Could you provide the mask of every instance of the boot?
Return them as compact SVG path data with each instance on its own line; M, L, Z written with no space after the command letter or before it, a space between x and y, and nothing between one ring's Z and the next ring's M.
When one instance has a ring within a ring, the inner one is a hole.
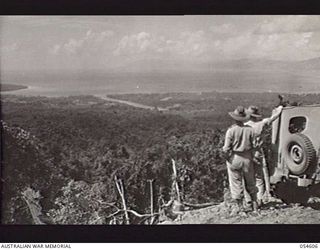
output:
M262 199L258 199L257 202L258 208L261 208L263 205Z
M243 200L239 200L238 202L238 206L239 210L238 215L242 216L243 217L247 217L247 214L248 210L247 212L245 205L244 207L244 202Z
M249 204L248 202L244 208L244 212L247 212L245 213L250 212L252 211L252 201L249 202Z
M242 199L239 199L235 200L235 201L231 207L231 209L230 216L234 216L239 214L244 211L243 204L243 203Z

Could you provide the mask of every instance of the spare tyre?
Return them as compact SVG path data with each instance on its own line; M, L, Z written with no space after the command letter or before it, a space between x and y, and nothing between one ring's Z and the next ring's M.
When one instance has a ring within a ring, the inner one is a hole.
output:
M305 173L310 168L313 163L316 156L316 152L314 148L310 139L306 135L298 133L299 134L292 134L284 144L283 154L283 158L288 168L292 174L299 175Z

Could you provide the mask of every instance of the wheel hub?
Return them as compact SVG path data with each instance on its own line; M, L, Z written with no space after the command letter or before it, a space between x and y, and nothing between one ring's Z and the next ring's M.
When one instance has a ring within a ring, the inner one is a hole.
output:
M298 145L297 144L292 146L290 151L290 155L293 161L297 164L301 163L303 161L304 157L303 149Z

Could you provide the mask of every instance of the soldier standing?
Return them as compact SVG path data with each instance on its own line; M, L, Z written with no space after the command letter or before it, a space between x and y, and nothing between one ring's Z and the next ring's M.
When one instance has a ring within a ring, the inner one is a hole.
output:
M259 208L263 204L262 200L266 189L265 184L264 178L265 178L263 171L263 165L266 161L264 152L262 147L265 140L265 137L263 133L267 126L271 125L273 121L277 119L280 115L283 108L283 106L280 106L275 109L273 115L267 118L261 119L262 116L257 106L251 106L247 110L247 114L250 116L250 120L244 124L252 127L255 137L255 147L256 149L253 156L253 163L255 174L256 181L256 185L258 190L257 197L257 201ZM250 200L249 194L245 190L245 198L248 204ZM271 194L266 194L269 195Z
M235 120L235 124L230 127L226 132L225 141L223 148L227 162L228 177L230 190L232 199L235 201L240 211L244 209L243 206L244 186L249 193L252 203L252 207L253 211L257 211L256 194L256 189L253 165L252 162L252 151L254 147L254 134L253 129L249 126L243 123L248 120L248 116L243 106L238 106L234 112L229 112L229 115Z

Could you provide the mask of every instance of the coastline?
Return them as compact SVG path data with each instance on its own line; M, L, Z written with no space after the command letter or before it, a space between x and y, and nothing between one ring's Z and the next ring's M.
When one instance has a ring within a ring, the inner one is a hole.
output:
M24 85L12 84L1 84L1 88L0 90L1 94L3 92L9 92L25 89L29 89L29 86Z

